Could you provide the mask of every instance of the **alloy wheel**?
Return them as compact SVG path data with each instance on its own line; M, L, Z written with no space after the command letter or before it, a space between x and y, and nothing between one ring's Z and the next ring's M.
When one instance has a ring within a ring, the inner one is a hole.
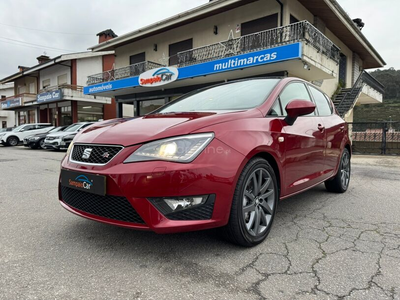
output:
M11 146L17 146L18 142L18 139L14 137L10 137L7 141Z
M45 142L43 138L42 140L40 140L39 144L42 149L45 149Z
M350 159L349 154L348 152L344 152L341 163L341 171L340 169L341 175L341 183L343 188L347 189L350 179Z
M264 234L271 222L275 207L275 190L273 181L270 173L264 168L258 168L251 173L246 182L243 197L243 218L247 232L252 236L257 237Z

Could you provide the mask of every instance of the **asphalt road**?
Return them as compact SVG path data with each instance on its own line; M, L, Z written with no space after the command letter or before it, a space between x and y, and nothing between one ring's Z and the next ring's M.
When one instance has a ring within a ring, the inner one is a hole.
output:
M57 201L57 184L60 160L64 153L25 149L21 147L7 148L0 146L0 299L247 299L400 299L400 158L354 157L350 188L346 194L329 194L321 185L301 195L282 201L272 230L266 242L255 248L247 249L234 246L220 239L215 230L171 235L159 235L149 232L140 232L106 225L80 218L64 210Z

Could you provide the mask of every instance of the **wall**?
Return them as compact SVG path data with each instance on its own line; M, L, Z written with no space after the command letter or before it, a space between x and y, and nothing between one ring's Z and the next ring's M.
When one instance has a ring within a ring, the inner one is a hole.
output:
M32 82L34 85L34 89L33 94L36 94L38 90L37 89L37 78L35 77L26 76L16 80L14 83L14 93L15 95L25 93L30 93L29 87Z
M101 55L96 57L92 57L88 58L77 59L77 85L80 86L86 86L87 78L88 76L99 73L103 72L102 63L102 59Z
M2 128L2 122L5 121L7 122L7 127L14 127L15 125L15 115L14 111L12 111L2 110L0 105L0 128ZM9 97L14 95L14 85L12 84L0 84L0 97L2 96Z
M71 68L68 66L64 66L70 62L63 62L63 65L58 64L40 71L40 79L39 88L43 90L43 81L47 79L50 79L50 86L54 86L58 85L57 78L58 76L62 75L67 74L67 84L71 84Z
M133 43L120 47L116 49L116 68L124 67L129 65L129 56L146 51L146 60L159 63L164 53L167 58L169 51L168 45L173 43L188 39L193 38L193 47L195 48L223 41L227 39L231 30L233 30L235 37L240 37L240 32L236 34L236 25L245 22L273 14L278 13L278 21L280 18L280 7L276 0L270 0L266 1L261 1L253 3L201 20L192 23ZM214 25L218 26L218 35L213 34L213 29ZM157 44L158 51L153 50L153 44Z

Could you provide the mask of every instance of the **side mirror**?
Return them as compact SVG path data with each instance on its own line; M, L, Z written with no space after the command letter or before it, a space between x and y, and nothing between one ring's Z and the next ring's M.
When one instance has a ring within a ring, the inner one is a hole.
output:
M288 103L285 109L287 113L287 118L286 116L285 120L288 125L293 125L296 120L299 116L307 115L315 111L315 107L316 108L314 103L308 100L302 100L296 99Z

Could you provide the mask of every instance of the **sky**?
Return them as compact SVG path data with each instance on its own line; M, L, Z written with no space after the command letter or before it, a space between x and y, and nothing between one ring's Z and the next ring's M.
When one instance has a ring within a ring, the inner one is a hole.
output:
M154 0L150 2L138 0L0 0L0 79L16 73L19 65L29 67L37 64L36 57L43 54L53 57L66 53L84 51L98 42L97 33L105 29L111 28L118 36L208 2L208 0ZM366 0L338 0L339 3L352 18L362 18L365 25L363 32L387 63L386 68L393 67L400 70L400 56L397 52L400 48L400 35L394 27L400 8L400 2L392 0L382 0L378 1Z

